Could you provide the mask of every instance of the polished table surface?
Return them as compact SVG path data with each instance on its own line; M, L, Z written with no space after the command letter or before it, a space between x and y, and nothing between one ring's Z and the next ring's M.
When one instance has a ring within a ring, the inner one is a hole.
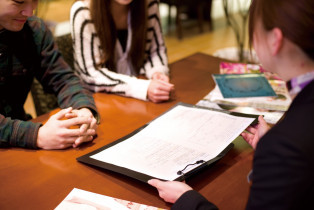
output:
M179 102L195 104L214 88L214 82L210 74L219 72L219 59L205 54L197 53L170 65L171 72L170 76L175 88L171 101L158 104L110 94L98 93L94 95L97 107L101 115L101 123L97 131L98 136L93 142L87 143L77 148L53 151L33 150L18 148L12 148L0 149L0 209L54 209L67 195L73 188L77 188L122 199L168 209L172 206L160 199L156 190L147 184L120 174L90 166L77 162L76 158L99 148L124 136L154 119ZM204 170L188 179L187 183L217 205L221 209L244 209L249 192L249 184L246 178L248 173L251 169L253 151L243 139L239 138L234 141L235 145L226 156L213 166ZM44 122L48 117L48 113L34 120Z

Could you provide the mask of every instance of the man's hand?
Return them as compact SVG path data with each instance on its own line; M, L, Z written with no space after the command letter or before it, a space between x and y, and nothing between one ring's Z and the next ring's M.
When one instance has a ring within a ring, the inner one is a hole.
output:
M91 119L91 121L88 125L88 123L79 125L80 127L80 131L82 134L82 135L78 137L75 141L73 145L74 148L78 146L84 142L87 142L93 140L93 135L88 135L88 130L95 130L95 134L94 135L96 134L97 125L97 121L94 117L90 109L86 108L82 108L78 110L72 110L72 112L66 114L66 118L71 119L69 118L82 117L87 117Z
M79 116L68 119L63 119L74 110L70 107L70 108L64 109L60 111L54 115L49 118L48 121L38 130L37 145L38 147L44 149L63 149L75 145L75 141L81 136L84 136L92 141L92 137L96 133L95 129L88 129L83 132L82 133L81 128L74 128L78 125L82 125L86 124L89 125L92 123L93 119L87 116Z

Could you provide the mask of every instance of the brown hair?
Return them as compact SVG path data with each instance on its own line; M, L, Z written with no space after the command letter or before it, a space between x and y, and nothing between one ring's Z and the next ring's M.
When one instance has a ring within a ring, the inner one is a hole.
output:
M90 11L92 20L94 24L97 35L99 38L102 51L101 60L98 65L105 66L111 70L116 71L115 54L115 45L117 37L117 30L113 18L111 11L110 6L112 0L91 0ZM135 0L130 3L131 22L132 34L132 39L130 51L128 56L131 60L133 66L133 70L138 73L144 62L145 57L145 49L147 29L147 5L146 0Z
M261 20L263 26L266 31L271 30L276 27L281 29L284 37L288 39L297 45L312 59L314 59L314 40L313 42L314 34L314 0L253 0L250 8L249 25L249 40L250 46L252 46L253 40L254 25L255 25L257 19Z

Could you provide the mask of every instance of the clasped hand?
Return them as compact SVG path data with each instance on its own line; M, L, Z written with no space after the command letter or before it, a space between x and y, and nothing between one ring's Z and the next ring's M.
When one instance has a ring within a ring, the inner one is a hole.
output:
M87 142L93 140L93 137L96 133L97 124L95 119L91 111L87 108L83 108L78 110L74 110L70 107L71 108L63 109L49 118L49 120L38 130L37 145L38 147L44 149L64 149L71 146L75 148L84 142Z
M157 72L153 74L152 79L149 85L147 93L147 96L149 100L155 103L160 103L158 102L166 101L170 99L170 92L174 89L174 85L170 83L169 82L169 77L163 73Z

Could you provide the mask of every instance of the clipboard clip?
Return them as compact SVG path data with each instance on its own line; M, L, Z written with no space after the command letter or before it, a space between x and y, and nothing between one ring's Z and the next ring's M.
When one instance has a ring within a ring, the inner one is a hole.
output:
M184 172L183 171L187 169L187 167L198 164L205 163L205 161L203 160L199 160L194 163L189 164L184 167L183 169L178 171L177 174L178 175L184 175Z

